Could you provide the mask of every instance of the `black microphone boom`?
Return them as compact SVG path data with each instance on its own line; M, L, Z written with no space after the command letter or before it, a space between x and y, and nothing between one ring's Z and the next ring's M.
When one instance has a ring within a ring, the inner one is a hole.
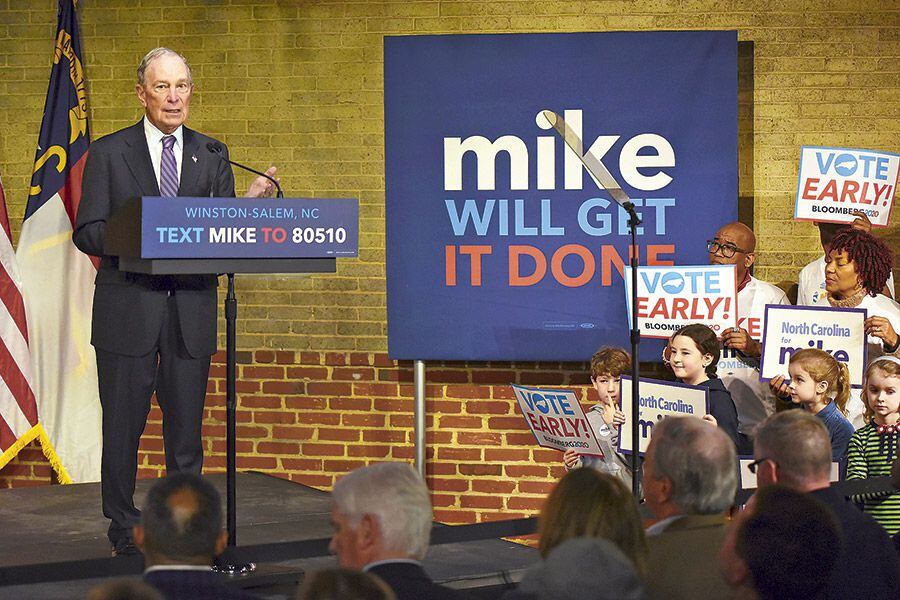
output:
M223 160L233 165L250 172L263 177L273 183L276 188L278 198L284 198L283 193L278 181L265 173L259 171L237 162L229 159L224 155L222 145L216 142L210 142L205 146L209 152L217 156Z

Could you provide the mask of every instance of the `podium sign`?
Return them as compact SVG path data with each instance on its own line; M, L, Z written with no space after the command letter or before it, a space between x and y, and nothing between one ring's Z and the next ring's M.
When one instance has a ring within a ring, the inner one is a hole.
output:
M106 247L110 254L148 259L221 258L328 258L357 256L358 240L358 203L357 199L239 198L144 197L133 201L115 214L110 224L111 234Z

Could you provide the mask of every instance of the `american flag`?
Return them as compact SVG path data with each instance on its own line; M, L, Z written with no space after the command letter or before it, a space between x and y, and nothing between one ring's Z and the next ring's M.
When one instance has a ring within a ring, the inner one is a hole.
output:
M31 353L34 366L34 388L41 425L47 434L42 447L62 483L100 480L101 418L94 351L90 343L90 325L93 285L96 269L91 259L77 250L72 242L73 224L81 195L81 180L89 144L87 89L79 37L74 0L60 0L56 35L49 83L24 222L16 253L21 271Z
M25 308L22 295L22 285L14 252L3 187L0 180L0 262L0 468L7 464L23 447L41 435L34 392L31 357L29 352Z

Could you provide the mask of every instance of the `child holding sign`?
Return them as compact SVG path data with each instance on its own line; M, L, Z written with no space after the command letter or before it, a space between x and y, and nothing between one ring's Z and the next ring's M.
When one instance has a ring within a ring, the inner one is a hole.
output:
M846 408L851 391L849 370L845 364L836 360L830 353L814 348L807 348L798 351L791 356L788 367L790 382L786 385L792 402L802 405L804 409L820 418L830 433L833 460L839 462L845 460L849 442L855 430L846 417ZM784 376L777 376L770 380L770 386L777 395L783 388Z
M890 475L893 462L900 454L898 447L900 443L900 359L893 356L882 356L871 362L867 369L863 394L866 401L866 425L854 433L849 442L847 479L864 479L875 476ZM863 511L868 513L892 535L900 531L900 492L878 492L851 496L852 500L862 504Z
M631 371L631 359L628 353L618 348L602 348L593 355L591 361L591 381L600 398L600 402L585 413L589 423L600 445L604 452L603 456L579 454L575 449L568 449L563 456L564 464L567 470L582 467L589 467L614 476L622 480L627 486L631 487L631 471L628 465L628 461L616 452L618 442L619 428L625 420L625 414L619 409L621 376Z
M730 394L716 374L720 353L720 343L712 329L702 324L691 324L680 329L672 337L664 353L664 359L680 381L688 385L705 387L709 389L709 406L710 414L703 418L717 424L734 442L739 455L752 455L752 446L748 438L738 431L739 423L735 404Z

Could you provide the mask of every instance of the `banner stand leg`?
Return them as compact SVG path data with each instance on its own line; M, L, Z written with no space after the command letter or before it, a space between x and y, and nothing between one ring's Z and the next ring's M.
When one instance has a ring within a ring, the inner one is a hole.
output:
M630 263L632 280L631 285L631 293L632 319L630 336L632 363L631 433L632 445L631 463L632 475L632 491L636 500L640 502L640 487L641 474L639 460L639 421L638 417L640 405L639 384L639 365L640 331L638 326L637 303L639 252L637 242L637 228L641 222L635 210L634 204L629 201L622 204L629 215L629 226L631 237Z
M224 306L226 325L226 462L227 527L228 535L228 547L236 547L236 334L237 302L234 286L234 273L227 273L227 291ZM225 563L216 565L215 570L231 576L246 575L256 570L256 563Z
M425 437L426 429L425 387L426 383L425 368L425 362L417 359L414 363L414 384L415 388L414 409L414 433L415 455L415 469L424 479L426 475L426 441Z

